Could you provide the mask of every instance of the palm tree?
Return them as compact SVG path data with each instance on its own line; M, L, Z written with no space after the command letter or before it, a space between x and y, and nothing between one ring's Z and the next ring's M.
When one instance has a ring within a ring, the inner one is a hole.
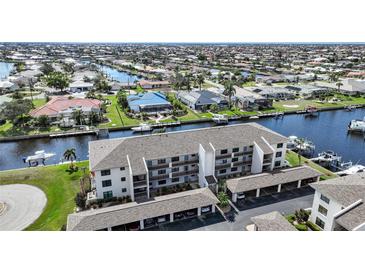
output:
M77 123L80 125L82 125L82 121L84 120L84 115L82 111L78 109L76 110L74 110L72 114L73 118L76 122Z
M225 192L221 191L222 192L219 192L217 196L218 198L220 207L223 208L227 207L229 204L229 198L227 194Z
M196 82L199 86L200 92L202 88L202 84L204 84L205 80L204 75L202 74L198 74L196 80Z
M305 141L303 138L299 138L295 141L297 142L298 154L297 153L298 157L299 165L301 165L301 153L302 153L304 149L304 145Z
M76 152L75 148L70 148L66 150L63 155L64 159L71 162L70 167L70 169L73 169L73 162L76 158Z
M229 100L229 107L231 107L231 102L232 96L234 96L236 92L235 88L234 87L233 82L229 80L227 80L224 85L224 90L223 94L227 96L228 96Z
M338 89L338 92L340 92L340 87L344 85L340 82L337 82L336 85Z

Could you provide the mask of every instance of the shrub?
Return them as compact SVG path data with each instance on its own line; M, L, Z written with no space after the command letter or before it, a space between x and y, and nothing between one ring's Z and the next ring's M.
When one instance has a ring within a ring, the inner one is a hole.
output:
M308 229L306 225L304 224L299 224L295 225L296 229L300 231L307 231Z
M79 192L79 194L78 192L75 198L75 202L77 206L83 209L85 208L86 200L85 194L84 196L83 194Z
M306 223L309 228L313 231L321 231L321 229L315 224L310 221L307 221Z

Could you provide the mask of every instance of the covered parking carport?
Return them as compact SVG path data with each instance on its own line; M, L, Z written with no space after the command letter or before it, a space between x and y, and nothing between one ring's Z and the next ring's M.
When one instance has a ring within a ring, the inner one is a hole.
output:
M244 199L250 197L258 197L275 194L283 191L287 191L302 187L301 181L309 182L318 181L321 173L308 166L301 166L292 168L284 169L270 173L263 173L227 180L227 187L231 195L232 201L236 203L239 198Z
M180 218L175 217L189 218L197 216L210 212L215 212L216 204L219 202L217 198L209 188L200 188L195 190L186 191L168 195L159 196L150 201L142 203L133 202L94 210L89 210L71 214L68 217L67 230L141 230L165 223L172 222Z

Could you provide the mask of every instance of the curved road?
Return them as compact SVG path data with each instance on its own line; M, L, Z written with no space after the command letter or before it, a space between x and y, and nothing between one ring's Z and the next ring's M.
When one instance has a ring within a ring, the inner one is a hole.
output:
M0 231L6 231L23 230L35 221L41 214L47 202L47 198L43 191L36 187L28 185L22 184L15 184L11 185L0 185L0 202L5 203L5 209L0 214Z

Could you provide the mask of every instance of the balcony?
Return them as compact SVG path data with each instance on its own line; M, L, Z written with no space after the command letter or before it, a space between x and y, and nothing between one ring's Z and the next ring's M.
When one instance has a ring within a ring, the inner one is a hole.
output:
M159 164L148 166L148 170L155 170L160 169L167 168L169 167L169 163L165 163L163 164Z
M147 181L145 180L142 181L134 182L133 183L134 188L146 187L147 185Z
M232 154L234 155L232 156L236 157L244 155L244 152L237 152Z
M231 167L231 163L226 163L222 164L216 164L215 168L216 170L221 169L227 168Z
M196 168L196 169L185 171L178 172L174 173L172 173L172 177L174 178L175 177L185 176L188 175L197 174L199 171L200 170Z
M172 162L172 167L180 166L182 165L195 164L199 163L199 159L189 159L191 160L186 160L182 161Z
M159 174L161 175L150 176L150 178L148 178L152 181L153 180L159 180L169 178L169 174Z
M231 153L227 153L227 154L216 155L216 160L227 158L231 158L232 154Z

